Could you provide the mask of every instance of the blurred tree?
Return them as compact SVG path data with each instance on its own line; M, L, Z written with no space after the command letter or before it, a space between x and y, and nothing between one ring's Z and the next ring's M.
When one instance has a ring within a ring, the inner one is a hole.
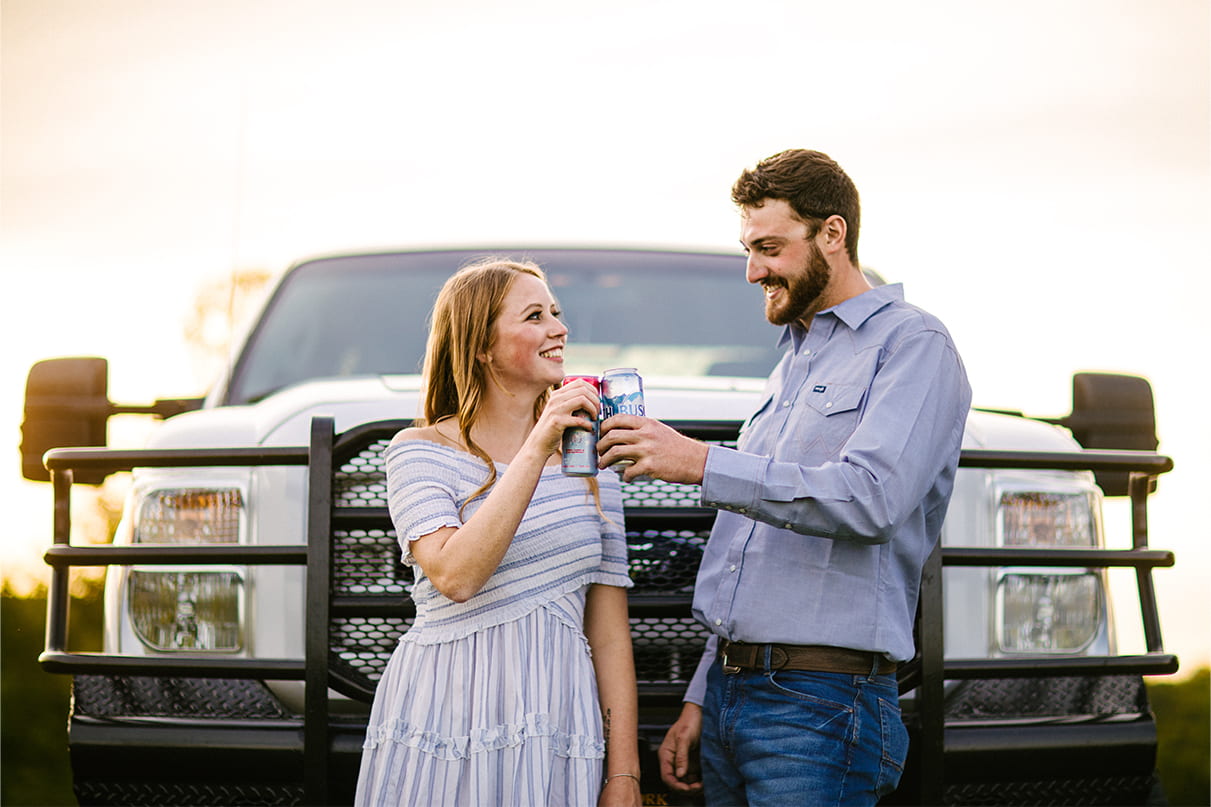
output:
M0 694L0 805L59 805L75 803L66 741L71 677L44 673L36 662L45 640L46 589L32 581L13 581L6 573L0 592L0 655L3 659ZM184 325L184 335L205 381L210 381L224 365L244 325L261 300L272 276L267 270L243 269L202 285ZM73 543L105 543L113 540L130 482L128 473L115 474L97 487L79 486L72 492ZM94 652L101 649L102 601L104 567L81 567L72 573L69 649Z
M200 383L209 384L222 371L242 337L244 330L262 302L274 275L269 270L258 268L234 269L230 274L209 279L199 287L193 306L184 324L184 336L193 356L194 372Z
M67 746L67 725L71 677L44 673L36 662L43 646L46 612L46 590L41 589L28 596L17 596L6 583L0 593L0 654L3 658L3 674L0 687L0 804L30 806L75 804ZM72 627L69 646L74 650L100 651L101 600L99 579L82 579L76 588L82 595L73 598L71 609Z
M1157 769L1169 804L1175 807L1192 807L1211 804L1211 669L1202 668L1186 679L1172 683L1162 680L1148 680L1148 696L1157 721L1158 742Z

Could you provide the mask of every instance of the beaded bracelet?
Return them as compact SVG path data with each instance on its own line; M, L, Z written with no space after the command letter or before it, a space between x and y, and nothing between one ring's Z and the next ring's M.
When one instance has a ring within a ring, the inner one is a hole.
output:
M605 777L605 784L608 784L611 779L619 777L629 777L633 779L638 783L640 783L639 777L634 774L627 772L620 773L616 773Z

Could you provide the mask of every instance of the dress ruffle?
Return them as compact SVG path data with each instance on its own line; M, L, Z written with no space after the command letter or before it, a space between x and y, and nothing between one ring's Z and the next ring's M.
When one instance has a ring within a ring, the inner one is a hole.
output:
M376 728L372 736L368 735L363 748L369 750L388 742L405 745L444 760L465 760L474 754L501 750L541 738L547 738L550 750L554 755L567 758L604 759L605 745L600 739L582 734L571 735L553 726L547 714L528 714L524 722L476 730L470 736L448 737L394 719Z

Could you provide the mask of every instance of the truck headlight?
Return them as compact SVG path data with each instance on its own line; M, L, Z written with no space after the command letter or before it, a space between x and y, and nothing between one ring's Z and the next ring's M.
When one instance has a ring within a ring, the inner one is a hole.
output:
M244 510L243 494L239 488L188 488L155 490L148 493L140 504L134 524L134 543L190 544L213 543L239 543Z
M129 606L134 630L139 639L150 648L159 651L205 651L236 652L242 647L241 621L243 582L238 572L156 571L131 571L128 582Z
M997 525L1000 544L1007 547L1087 547L1096 546L1099 531L1093 494L1086 492L1002 491L999 500Z
M133 632L144 645L155 651L192 651L237 652L243 648L243 616L244 578L238 570L193 567L187 570L158 567L133 568L127 580L127 600ZM245 521L244 496L239 487L192 487L151 490L144 495L135 510L132 539L135 544L164 544L187 545L240 543Z
M1098 635L1103 619L1104 594L1100 575L1089 570L1026 568L1000 569L996 591L997 644L1004 653L1074 653L1086 649ZM1098 494L1088 490L1037 491L1002 490L998 499L997 536L1000 545L1008 547L1096 547L1102 544Z
M1088 572L1039 574L1027 573L1006 573L1000 579L997 590L998 612L1001 618L997 635L1001 651L1009 653L1076 653L1088 647L1097 635L1101 619L1101 586L1098 576Z

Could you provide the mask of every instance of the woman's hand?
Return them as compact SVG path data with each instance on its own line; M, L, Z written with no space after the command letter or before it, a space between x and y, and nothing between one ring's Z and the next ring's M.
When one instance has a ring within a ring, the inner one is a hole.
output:
M552 391L545 407L526 442L542 455L544 459L560 449L563 433L568 428L591 428L600 410L600 399L594 387L588 382L579 379ZM588 418L574 414L579 411L588 412Z

